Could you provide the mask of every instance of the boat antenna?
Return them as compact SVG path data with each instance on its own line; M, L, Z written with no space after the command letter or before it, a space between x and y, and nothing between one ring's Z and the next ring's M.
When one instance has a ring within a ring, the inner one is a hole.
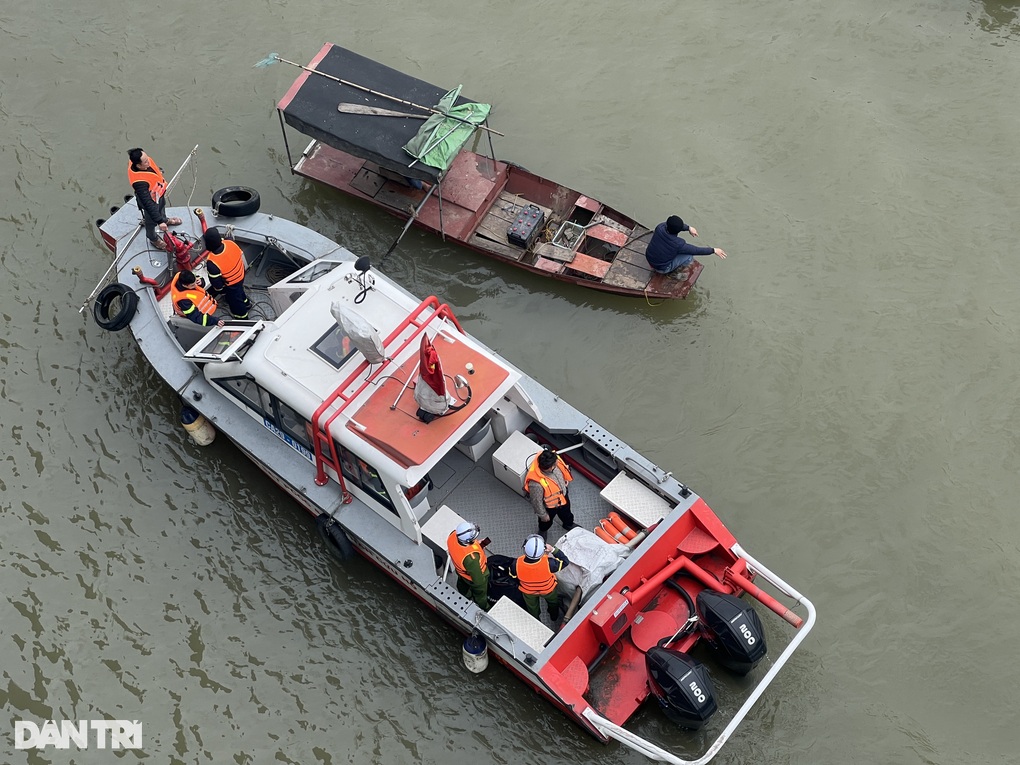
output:
M265 68L277 62L285 63L336 82L391 101L439 115L465 123L499 136L506 135L483 124L478 125L467 120L446 113L433 107L425 106L354 83L318 70L281 57L276 53L270 53L268 56L255 63L252 68Z

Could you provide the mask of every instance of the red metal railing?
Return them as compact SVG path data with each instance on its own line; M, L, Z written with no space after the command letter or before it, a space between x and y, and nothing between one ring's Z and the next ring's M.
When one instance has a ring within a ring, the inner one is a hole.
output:
M387 360L368 376L354 392L348 395L343 392L370 366L364 359L348 376L318 407L312 417L312 426L314 434L314 453L316 469L315 482L319 487L329 482L325 470L327 466L333 468L339 480L342 489L346 492L334 440L329 435L330 426L346 407L383 373L400 353L423 332L430 322L437 319L449 319L458 330L464 332L447 304L441 304L436 296L431 296L425 299L400 322L385 339L383 345L388 354ZM388 346L405 330L412 325L415 331L390 353ZM341 404L324 422L320 422L322 415L341 398ZM433 311L423 320L422 314L429 309ZM324 450L328 447L328 456Z

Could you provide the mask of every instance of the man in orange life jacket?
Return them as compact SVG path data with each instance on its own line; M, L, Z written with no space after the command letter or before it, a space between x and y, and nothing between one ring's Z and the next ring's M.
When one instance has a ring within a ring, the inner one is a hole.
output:
M478 543L479 528L476 524L464 521L460 523L447 539L447 548L458 575L458 591L466 597L470 591L471 597L481 610L489 610L488 593L489 573L487 565L487 557L483 547Z
M209 228L203 235L205 246L208 253L208 271L210 279L210 294L224 294L230 311L234 319L247 319L250 309L250 301L244 290L245 264L241 249L233 240L224 241L216 228Z
M189 270L181 270L174 278L171 283L172 302L177 313L202 326L210 326L214 324L221 327L226 323L222 320L216 321L214 314L217 309L217 304L197 282L195 275Z
M128 151L129 160L128 177L134 191L138 206L141 212L148 240L153 246L165 250L165 246L156 233L157 226L161 232L166 232L169 226L181 225L182 220L176 217L168 218L165 214L166 201L165 196L167 184L159 167L141 148L133 148Z
M564 530L568 531L576 526L567 493L569 482L573 480L570 471L562 459L553 450L545 447L532 462L524 481L524 488L529 497L538 517L540 535L545 538L554 518L558 516L563 524Z
M524 554L515 560L511 572L519 581L519 587L528 611L536 618L540 618L542 598L546 600L549 618L554 622L559 618L559 599L556 591L558 583L555 574L570 563L563 552L546 543L540 535L534 533L526 539L523 546Z

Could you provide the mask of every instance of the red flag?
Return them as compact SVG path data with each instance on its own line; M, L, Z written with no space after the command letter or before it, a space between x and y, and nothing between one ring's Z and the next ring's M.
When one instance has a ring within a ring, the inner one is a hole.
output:
M423 334L420 349L420 363L419 372L421 377L437 395L446 397L446 384L439 356L427 335Z

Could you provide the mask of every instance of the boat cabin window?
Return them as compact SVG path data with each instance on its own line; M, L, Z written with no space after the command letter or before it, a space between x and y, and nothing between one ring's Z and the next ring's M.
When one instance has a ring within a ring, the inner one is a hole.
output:
M213 381L226 391L265 418L271 417L273 411L272 396L258 385L253 378L246 377L217 378Z
M353 453L343 447L334 440L334 444L338 453L342 472L345 480L362 489L391 512L397 514L388 492L379 474L373 467Z
M262 320L253 323L235 324L231 323L208 333L194 346L185 354L185 358L200 361L217 361L222 362L242 359L250 346L252 341L265 324Z
M312 451L311 426L307 420L288 405L263 389L251 377L216 378L214 382L222 387L226 392L261 416L264 426L275 434L310 461L314 459Z
M339 324L335 325L314 343L311 350L326 361L336 369L340 369L357 349Z

